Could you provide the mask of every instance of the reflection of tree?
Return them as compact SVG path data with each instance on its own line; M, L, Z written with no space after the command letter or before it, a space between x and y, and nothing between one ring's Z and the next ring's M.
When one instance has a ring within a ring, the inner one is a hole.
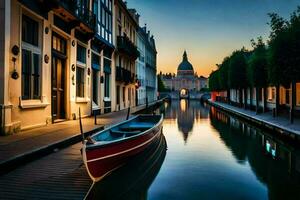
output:
M202 106L200 102L199 101L187 100L183 99L179 101L172 101L172 103L168 106L166 110L166 114L165 118L168 119L176 119L177 117L178 128L183 135L184 141L187 142L189 136L192 129L193 129L194 123L195 120L207 118L208 116L209 111L206 107Z
M260 182L261 182L267 185L269 192L269 199L300 199L299 187L300 185L300 175L296 170L290 168L295 168L295 163L297 162L295 154L291 147L277 142L276 147L276 154L280 155L274 159L265 149L265 144L267 139L272 141L271 137L264 134L257 129L250 127L236 119L228 116L220 112L212 110L210 116L212 125L218 130L220 137L228 148L230 148L235 158L241 163L248 161L252 170ZM225 120L220 120L220 115L223 119L228 118Z

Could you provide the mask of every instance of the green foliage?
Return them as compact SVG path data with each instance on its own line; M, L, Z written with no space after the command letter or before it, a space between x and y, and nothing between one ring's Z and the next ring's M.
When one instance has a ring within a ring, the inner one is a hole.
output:
M217 70L218 71L214 71L210 74L209 79L209 87L210 91L217 91L221 90L219 82L219 74L218 76L219 71Z
M209 92L211 90L208 88L202 88L201 87L200 92Z
M158 87L158 92L167 92L168 91L165 86L162 80L160 75L157 75Z
M246 51L244 47L240 50L234 51L230 58L230 60L228 72L228 86L231 88L236 89L240 89L245 88L248 86L247 75L246 76L247 68L247 58L249 54L250 53Z
M225 57L221 65L219 65L219 74L218 72L219 78L220 88L223 90L227 90L229 88L228 81L228 73L230 62L230 57Z
M251 40L252 45L254 49L251 54L248 61L247 76L249 83L252 87L257 87L261 88L267 86L267 71L268 67L267 56L267 51L264 43L261 36L256 43L254 40Z
M223 60L222 64L218 65L218 70L211 73L209 80L209 89L215 91L226 90L230 88L237 89L247 88L248 86L257 87L265 87L269 85L278 85L289 86L291 82L295 82L300 81L300 6L295 12L293 12L289 20L284 19L275 13L269 14L270 20L269 24L271 29L267 48L262 39L262 37L258 37L257 41L251 40L253 51L249 52L244 48L234 51L231 55Z
M268 14L271 18L270 22L271 30L269 45L268 56L269 67L268 68L268 76L270 84L275 85L281 84L287 86L293 81L300 81L300 18L300 6L297 10L292 14L289 21L284 20L276 14Z

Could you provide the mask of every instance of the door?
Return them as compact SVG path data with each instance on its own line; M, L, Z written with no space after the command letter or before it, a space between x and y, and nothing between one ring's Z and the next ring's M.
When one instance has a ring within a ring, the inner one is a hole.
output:
M93 102L98 106L99 106L98 103L99 105L98 96L99 96L98 93L99 88L98 87L99 83L98 85L99 81L98 77L99 75L97 74L99 74L97 70L93 69L92 71L93 77Z
M52 116L53 120L65 119L66 118L65 107L65 60L57 57L53 55L52 64Z

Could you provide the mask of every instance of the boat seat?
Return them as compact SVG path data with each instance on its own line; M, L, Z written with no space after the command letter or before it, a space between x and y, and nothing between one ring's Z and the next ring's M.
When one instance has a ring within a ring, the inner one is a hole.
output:
M141 133L141 131L124 131L114 130L110 130L110 134L111 133L115 135L119 135L117 136L121 137L125 136L126 137L134 135Z
M127 126L124 126L119 128L123 131L144 131L149 129L153 127L154 126L148 125L131 125Z

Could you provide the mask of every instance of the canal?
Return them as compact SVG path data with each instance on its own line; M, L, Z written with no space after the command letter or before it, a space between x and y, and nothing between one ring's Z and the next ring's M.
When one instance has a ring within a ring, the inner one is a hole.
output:
M278 140L273 134L261 130L213 108L196 101L181 100L170 103L166 103L156 111L165 114L163 129L164 139L155 151L149 151L132 161L92 187L87 199L149 199L153 200L180 199L300 199L300 149L295 145Z

